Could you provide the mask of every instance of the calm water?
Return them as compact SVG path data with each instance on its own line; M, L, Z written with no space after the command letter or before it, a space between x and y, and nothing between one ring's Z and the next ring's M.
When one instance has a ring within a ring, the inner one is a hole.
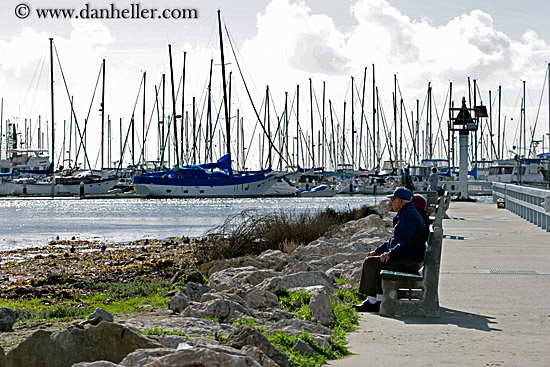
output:
M145 238L163 238L175 236L201 236L205 231L223 223L225 219L246 209L256 209L261 212L274 212L285 210L297 212L330 208L337 210L354 209L366 204L372 205L385 198L372 196L338 196L330 198L273 198L239 199L92 199L85 200L58 198L31 199L7 198L0 199L0 250L7 250L44 245L58 236L62 239L69 239L74 236L78 239L99 240L108 243L130 241Z

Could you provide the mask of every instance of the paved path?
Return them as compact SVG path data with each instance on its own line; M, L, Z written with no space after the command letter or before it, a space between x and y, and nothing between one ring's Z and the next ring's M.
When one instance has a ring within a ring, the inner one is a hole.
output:
M349 345L354 355L329 363L330 366L344 367L385 366L397 367L402 366L524 366L533 367L550 365L550 234L492 203L459 203L453 202L448 211L450 218L443 221L444 234L465 239L444 238L443 245L439 291L441 318L435 319L413 316L386 318L373 314L361 314L359 329L348 336Z

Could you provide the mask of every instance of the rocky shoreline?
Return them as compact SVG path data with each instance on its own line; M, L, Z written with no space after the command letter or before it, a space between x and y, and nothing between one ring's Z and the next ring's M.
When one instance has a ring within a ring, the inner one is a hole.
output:
M178 284L177 292L170 299L168 309L150 309L130 314L114 315L114 322L96 320L78 327L73 323L68 330L57 332L47 325L37 326L46 329L34 333L9 351L0 366L144 366L154 362L154 366L185 365L199 365L291 366L288 356L275 348L265 337L281 334L290 336L305 335L291 347L303 354L314 354L319 347L330 350L337 335L331 328L335 323L334 304L346 302L336 296L339 289L358 283L362 259L366 254L391 234L391 220L382 202L376 214L344 224L327 236L297 248L290 254L269 250L256 257L243 257L204 264L200 269L208 278L208 283L202 283L200 274L187 271L186 284ZM10 254L2 254L2 297L20 296L48 288L46 284L38 284L38 280L52 273L71 274L74 287L64 290L70 295L85 293L85 282L112 279L130 279L145 268L160 277L176 279L184 273L174 274L174 269L187 269L196 264L190 245L185 243L186 239L172 239L114 247L101 252L97 243L74 244L74 253L66 243L49 245L47 254L43 250L20 251L18 261L7 266L5 256ZM279 306L279 295L287 291L308 293L307 307L311 320L300 319ZM346 279L348 284L337 283L336 279ZM53 287L44 294L61 291ZM109 345L102 345L99 340L109 341Z

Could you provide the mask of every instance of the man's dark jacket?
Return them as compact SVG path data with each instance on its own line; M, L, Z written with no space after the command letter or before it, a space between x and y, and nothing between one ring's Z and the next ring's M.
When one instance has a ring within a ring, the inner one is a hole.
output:
M375 252L379 255L385 252L389 252L391 259L403 258L408 258L415 261L422 262L423 260L426 247L425 244L426 240L425 235L426 223L414 206L412 202L410 202L400 209L395 218L394 233L392 237L386 242L377 248Z

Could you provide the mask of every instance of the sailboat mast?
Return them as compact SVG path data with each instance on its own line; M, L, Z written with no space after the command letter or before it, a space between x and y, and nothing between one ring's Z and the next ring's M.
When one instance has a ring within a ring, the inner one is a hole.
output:
M186 52L184 52L184 56L182 76L182 100L181 104L182 108L181 113L182 119L182 123L180 129L181 134L180 151L180 155L183 162L184 156L184 119L183 121L185 114L185 89L186 67Z
M141 159L139 160L143 159L144 166L146 161L145 156L145 146L146 140L145 131L146 119L145 121L146 115L146 72L144 72L143 77L143 97L142 118L142 142Z
M366 73L367 69L365 66L364 70L363 81L363 85L361 103L361 113L360 126L359 147L359 160L358 167L360 170L362 166L361 162L362 158L362 144L363 131L364 109L365 96L366 78ZM368 141L367 139L367 143L368 145Z
M309 78L310 92L310 107L311 137L311 148L312 164L312 168L315 169L315 159L314 140L314 132L313 111L313 97L312 84L312 80L313 79Z
M179 178L180 175L179 171L180 161L178 151L177 127L176 112L176 101L174 83L173 68L172 59L171 44L168 45L169 49L170 69L171 84L172 102L173 112L172 114L174 130L174 144L176 160L177 165L176 166L176 171Z
M298 170L299 162L299 149L300 145L299 144L300 140L299 127L299 85L297 85L296 96L296 147L296 166Z
M352 88L351 95L351 167L353 171L355 168L355 132L354 111L354 106L355 100L354 93L355 89L354 82L354 78L355 77L351 76L351 84Z
M103 59L102 66L102 90L101 111L101 167L103 170L104 166L104 124L105 96L105 59Z
M52 137L51 162L50 167L53 174L54 171L55 163L55 150L54 152L55 144L54 119L54 84L53 77L54 73L53 68L53 38L49 38L50 44L50 71L51 93L51 123ZM53 193L53 185L52 187L52 195Z
M222 76L223 90L224 110L226 122L226 129L227 149L227 153L229 154L231 153L230 124L230 119L228 106L227 91L227 85L225 71L225 62L223 48L223 41L221 21L221 12L218 8L218 16L219 36L220 46L221 62Z
M372 130L373 138L373 168L376 168L376 157L377 153L376 148L376 143L375 132L377 132L376 125L376 97L375 76L375 72L374 63L373 66L373 79L372 83L373 91L372 95L373 101L372 109L373 115L373 126Z
M396 163L397 165L398 153L398 139L397 118L397 78L395 73L394 75L394 87L393 100L393 104L394 112L393 110L394 118L394 134L395 148L394 163L392 163L392 168L397 168Z

